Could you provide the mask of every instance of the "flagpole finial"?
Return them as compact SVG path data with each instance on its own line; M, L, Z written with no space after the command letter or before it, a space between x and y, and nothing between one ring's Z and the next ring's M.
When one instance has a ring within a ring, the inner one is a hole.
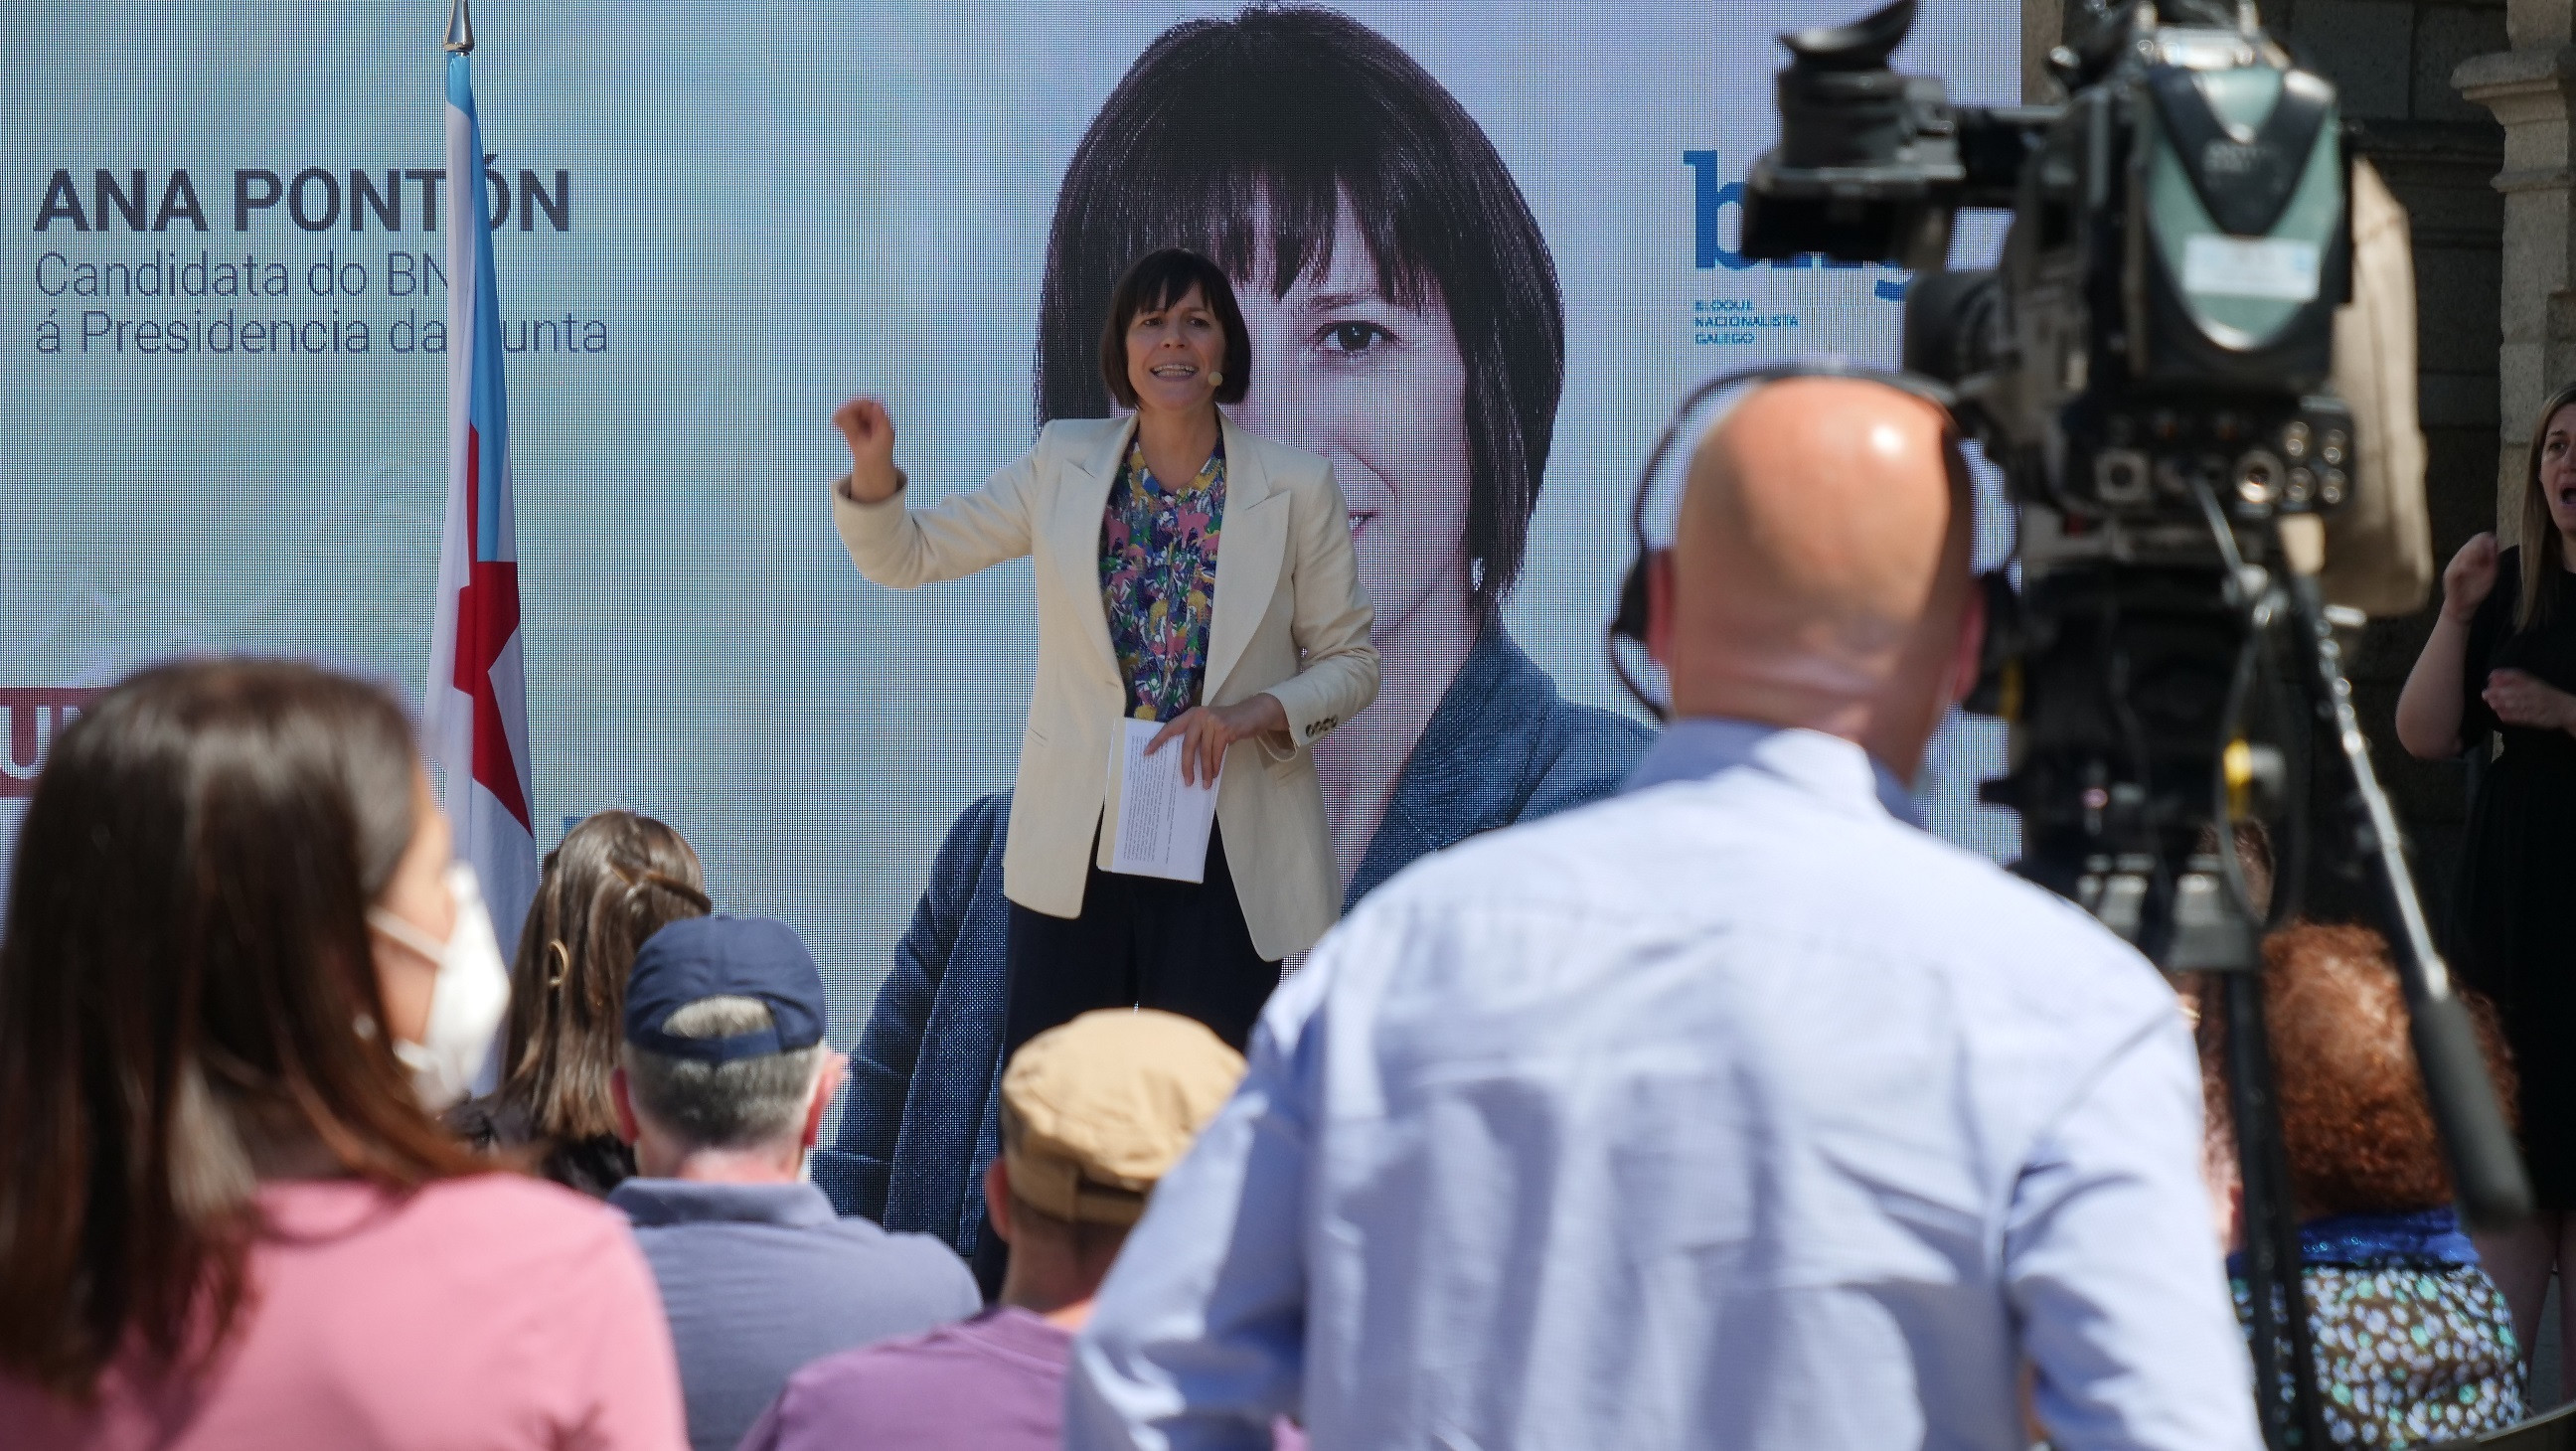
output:
M468 54L473 50L475 43L471 24L468 0L454 0L446 35L445 48L449 53Z

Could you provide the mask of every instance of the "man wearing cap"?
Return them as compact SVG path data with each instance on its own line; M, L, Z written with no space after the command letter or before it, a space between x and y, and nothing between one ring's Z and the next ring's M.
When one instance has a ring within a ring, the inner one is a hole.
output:
M1060 1444L1062 1387L1074 1334L1089 1316L1092 1298L1155 1185L1223 1103L1243 1072L1243 1059L1191 1018L1154 1010L1107 1009L1090 1012L1035 1037L1012 1057L1002 1081L999 1115L1003 1150L984 1176L991 1223L1011 1251L999 1305L972 1321L830 1357L795 1374L743 1443L744 1451L785 1451L862 1446L898 1451L1052 1451Z
M846 1067L824 1042L827 995L802 939L778 921L716 917L673 922L654 933L638 954L627 986L622 1064L611 1081L622 1136L634 1145L640 1174L619 1184L608 1201L628 1214L658 1282L680 1362L691 1441L698 1451L729 1451L793 1370L821 1355L972 1315L981 1303L970 1273L947 1247L926 1235L890 1235L864 1220L841 1219L801 1171Z

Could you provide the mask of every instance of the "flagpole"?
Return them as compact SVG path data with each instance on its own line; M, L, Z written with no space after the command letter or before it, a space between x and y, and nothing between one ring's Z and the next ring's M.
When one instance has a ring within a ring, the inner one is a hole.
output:
M423 719L425 745L444 770L446 811L454 830L456 856L477 874L494 924L504 943L515 943L541 873L535 835L515 520L501 332L486 183L501 185L488 167L471 82L472 27L466 0L454 0L444 46L448 195L448 272L449 492Z

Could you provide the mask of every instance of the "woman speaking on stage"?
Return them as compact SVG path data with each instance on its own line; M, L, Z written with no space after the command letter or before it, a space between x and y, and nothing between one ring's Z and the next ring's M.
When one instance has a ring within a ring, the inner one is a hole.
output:
M834 414L854 466L834 487L834 518L855 565L870 580L900 589L958 577L1033 554L1039 637L1035 678L1004 851L1009 991L1005 1051L1089 1008L1134 1004L1188 1014L1240 1048L1289 955L1310 946L1337 918L1342 889L1310 747L1373 701L1380 681L1370 605L1359 589L1345 503L1327 461L1242 431L1217 406L1242 401L1250 383L1251 343L1226 273L1206 258L1174 248L1138 260L1114 288L1099 353L1103 379L1125 416L1047 423L1031 450L976 491L913 509L894 457L894 425L880 402L857 398ZM1217 779L1216 822L1199 884L1110 872L1117 806L1113 759L1126 717L1166 722L1150 750L1181 750L1184 780Z

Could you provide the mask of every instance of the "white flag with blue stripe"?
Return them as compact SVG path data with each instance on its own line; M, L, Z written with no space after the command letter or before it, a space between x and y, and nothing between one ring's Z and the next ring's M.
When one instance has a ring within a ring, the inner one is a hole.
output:
M423 712L427 752L445 771L446 811L455 827L457 855L474 866L505 953L513 950L538 880L510 459L484 154L472 92L469 59L459 52L448 57L446 121L448 194L449 480L431 664Z

